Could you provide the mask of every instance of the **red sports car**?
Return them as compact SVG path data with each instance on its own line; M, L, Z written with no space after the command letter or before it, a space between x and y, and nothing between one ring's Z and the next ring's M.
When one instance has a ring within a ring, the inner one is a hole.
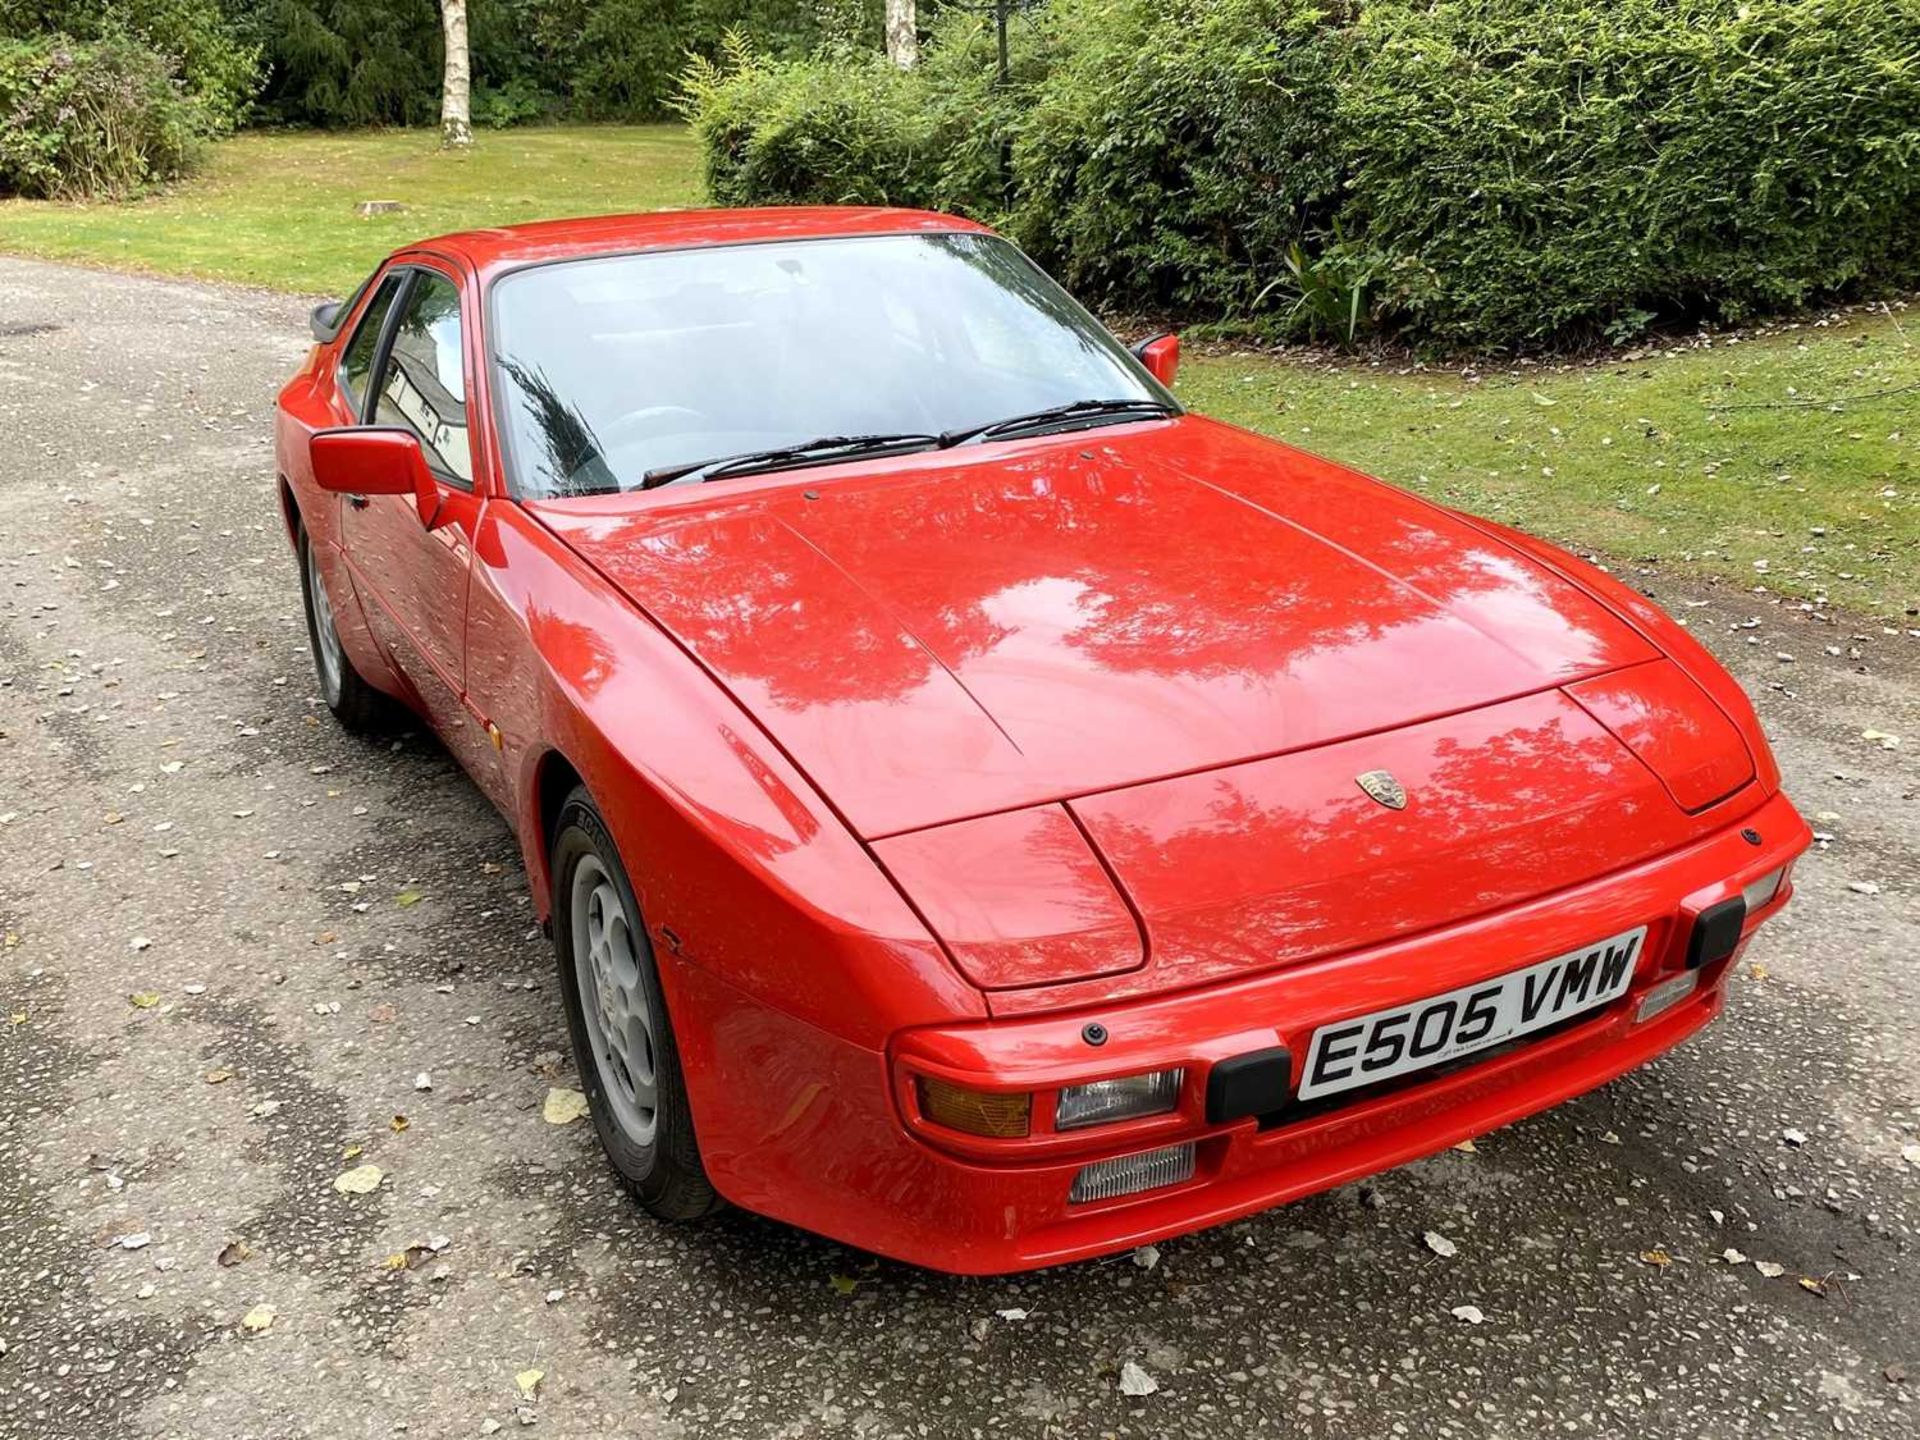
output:
M315 311L316 348L278 400L279 501L301 568L320 690L346 726L378 726L391 698L424 716L517 831L538 910L551 928L577 1064L606 1153L647 1210L688 1219L727 1201L880 1253L952 1272L1005 1272L1087 1257L1236 1218L1435 1151L1590 1089L1670 1048L1716 1015L1745 938L1789 896L1791 863L1808 843L1745 694L1684 630L1621 583L1549 546L1183 409L1170 394L1178 343L1165 336L1130 353L1010 243L961 219L899 210L791 209L608 218L448 235L394 253L350 300Z

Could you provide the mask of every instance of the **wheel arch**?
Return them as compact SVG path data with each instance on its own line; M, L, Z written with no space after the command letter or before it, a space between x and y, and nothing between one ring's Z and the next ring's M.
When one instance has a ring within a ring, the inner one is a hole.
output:
M530 871L536 903L544 920L549 920L553 901L553 880L550 863L553 840L561 809L567 796L576 788L588 788L578 767L558 748L548 747L534 762L525 820L532 843L525 846L525 859Z
M289 543L297 544L299 532L304 523L298 500L291 483L283 472L276 476L276 489L281 515Z

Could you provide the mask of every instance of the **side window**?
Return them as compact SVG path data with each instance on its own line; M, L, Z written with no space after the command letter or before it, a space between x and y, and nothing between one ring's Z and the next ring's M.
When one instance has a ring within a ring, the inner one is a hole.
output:
M403 424L418 434L433 467L463 486L472 484L472 467L467 428L458 290L449 279L426 270L418 273L395 328L372 420L376 424Z
M343 356L339 370L339 384L351 399L356 415L361 414L369 374L372 368L385 319L404 276L396 272L385 277L362 317L358 327Z

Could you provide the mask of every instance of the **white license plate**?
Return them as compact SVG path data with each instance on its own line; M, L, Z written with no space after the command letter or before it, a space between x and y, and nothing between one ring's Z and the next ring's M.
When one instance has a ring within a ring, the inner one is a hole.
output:
M1648 930L1643 927L1474 985L1318 1028L1311 1039L1298 1097L1305 1100L1379 1082L1489 1048L1606 1003L1627 991Z

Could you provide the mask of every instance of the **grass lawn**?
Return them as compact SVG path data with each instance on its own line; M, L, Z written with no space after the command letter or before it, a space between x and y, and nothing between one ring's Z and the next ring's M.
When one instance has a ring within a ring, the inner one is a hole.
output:
M1190 357L1180 390L1196 408L1283 438L1453 504L1622 561L1657 558L1674 570L1715 575L1892 617L1920 601L1920 391L1824 403L1920 383L1920 311L1781 329L1775 334L1588 366L1491 372L1483 379L1222 350ZM697 149L681 126L559 127L481 133L469 154L442 153L433 132L246 134L219 145L204 173L170 192L124 206L0 201L0 251L253 283L293 291L345 294L384 253L407 240L452 229L556 216L701 204ZM407 212L362 221L353 210L361 199L402 200Z
M1562 369L1543 366L1470 381L1456 373L1403 375L1352 365L1319 366L1256 354L1197 356L1182 369L1181 394L1193 407L1339 460L1457 507L1499 519L1564 544L1625 560L1658 559L1673 569L1722 576L1889 617L1920 601L1920 312L1786 328L1777 333L1625 361ZM1902 386L1913 389L1835 404L1818 403Z
M480 132L470 152L441 151L437 131L245 133L216 146L205 171L167 193L126 205L0 201L0 251L257 284L292 291L344 295L390 250L410 240L451 230L561 216L684 207L703 203L697 149L684 126L548 127ZM398 200L407 211L361 220L354 208L362 200Z

